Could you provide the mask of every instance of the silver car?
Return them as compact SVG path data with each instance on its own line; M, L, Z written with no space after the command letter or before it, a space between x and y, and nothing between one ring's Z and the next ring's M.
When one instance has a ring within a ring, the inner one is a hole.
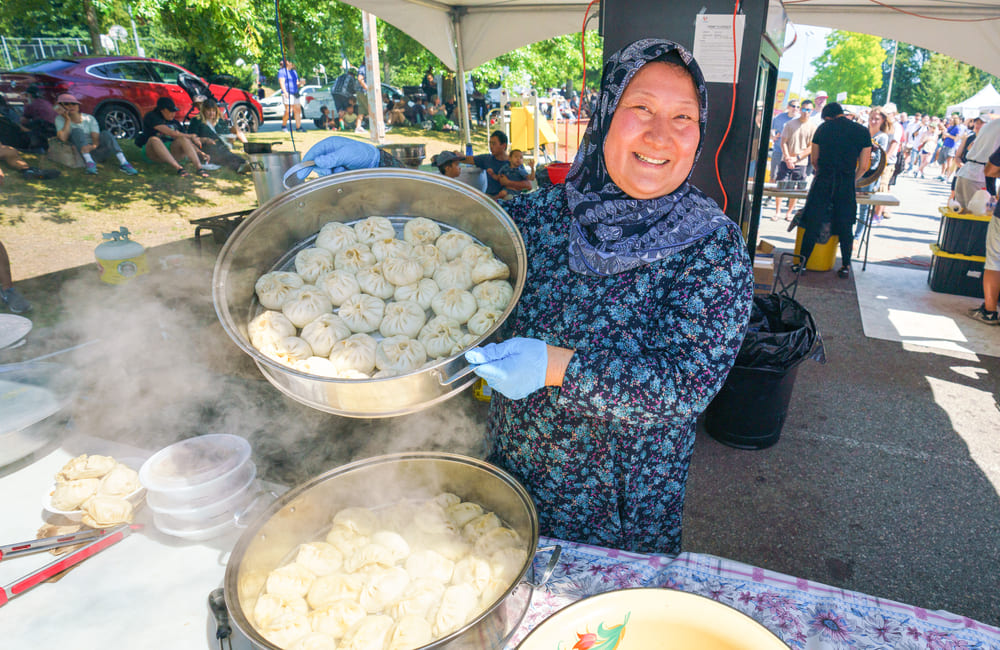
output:
M304 96L303 119L312 120L321 117L321 107L325 105L330 109L331 115L335 117L337 113L332 95L329 88L323 88L319 86L306 86L302 90L311 89ZM383 94L388 96L393 101L405 100L402 91L396 87L383 83L381 86ZM278 98L280 111L280 93ZM265 119L268 111L265 107ZM280 112L276 116L281 117Z
M315 116L309 115L310 104L314 104L317 96L325 96L327 101L332 105L330 92L317 85L307 85L300 88L299 97L300 103L303 107L303 118L319 117L319 103L314 107ZM263 111L263 120L274 119L281 119L284 113L284 108L280 90L259 101Z

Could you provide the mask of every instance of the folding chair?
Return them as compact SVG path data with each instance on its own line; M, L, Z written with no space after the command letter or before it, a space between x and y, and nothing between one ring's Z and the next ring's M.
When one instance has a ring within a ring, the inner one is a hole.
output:
M800 277L805 270L807 259L801 255L787 252L782 252L778 259L778 266L775 272L774 288L772 292L782 296L794 299ZM797 264L799 268L798 272L794 272L791 267ZM790 262L785 264L786 259Z

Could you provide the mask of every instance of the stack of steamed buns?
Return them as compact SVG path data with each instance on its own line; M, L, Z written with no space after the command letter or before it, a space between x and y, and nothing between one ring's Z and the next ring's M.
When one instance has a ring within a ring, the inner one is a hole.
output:
M254 285L258 301L264 309L248 325L250 343L263 354L294 369L314 375L344 379L361 379L390 377L414 371L435 360L456 355L470 346L497 323L513 297L507 265L466 233L456 230L443 231L437 222L421 217L406 220L400 240L391 220L375 215L351 225L333 221L323 226L316 238L314 247L303 249L294 257L295 270L264 273Z
M252 619L259 632L273 644L291 650L405 650L418 648L458 630L499 599L519 575L528 560L527 543L494 514L449 492L422 502L402 503L375 510L353 507L336 513L324 541L305 542L296 549L290 562L270 572L253 607Z

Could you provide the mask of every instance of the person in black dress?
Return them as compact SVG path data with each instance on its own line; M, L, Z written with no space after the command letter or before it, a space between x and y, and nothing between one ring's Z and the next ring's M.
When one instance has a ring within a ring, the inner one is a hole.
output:
M837 275L843 279L849 276L853 245L853 229L857 212L855 182L869 170L872 143L871 136L865 127L845 118L844 111L839 103L834 102L824 106L821 115L824 121L817 129L813 137L810 158L816 174L807 197L800 224L805 229L800 252L807 261L826 222L830 224L830 234L839 237L842 263Z

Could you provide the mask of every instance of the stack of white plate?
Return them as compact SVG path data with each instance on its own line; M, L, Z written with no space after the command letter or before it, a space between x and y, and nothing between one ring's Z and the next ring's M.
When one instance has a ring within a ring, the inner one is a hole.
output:
M225 434L209 434L178 442L161 450L148 459L139 470L139 479L147 491L146 501L152 511L156 527L165 534L192 540L205 540L225 534L235 528L237 518L252 502L256 494L255 487L256 467L250 459L251 447L243 437Z

